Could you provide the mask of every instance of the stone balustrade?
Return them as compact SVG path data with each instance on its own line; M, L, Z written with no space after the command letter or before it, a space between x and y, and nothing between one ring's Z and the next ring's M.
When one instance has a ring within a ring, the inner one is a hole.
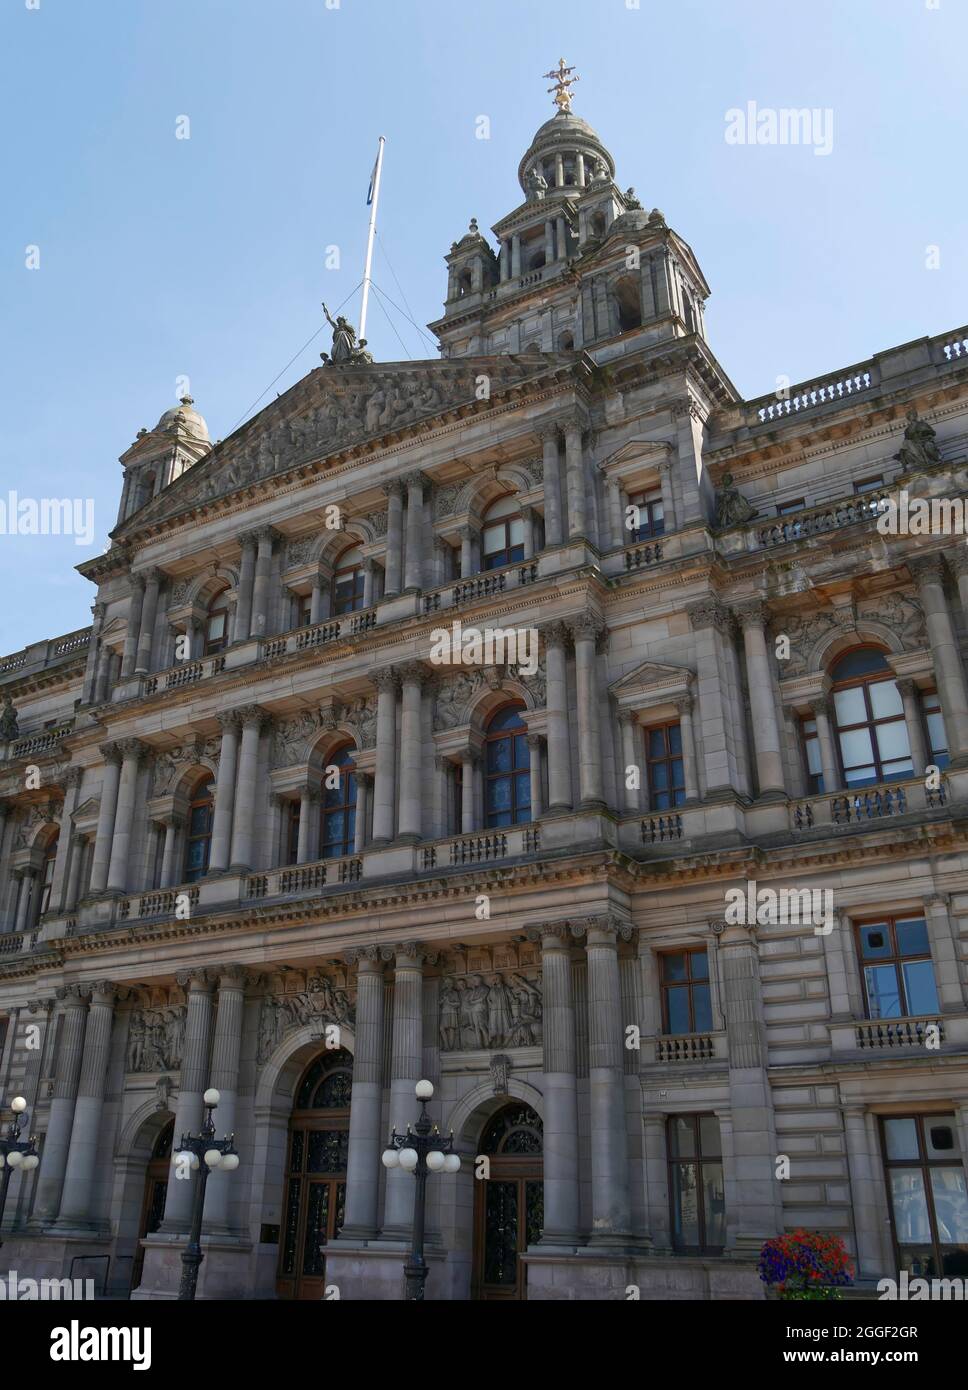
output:
M940 1042L945 1041L944 1024L940 1018L927 1017L867 1020L855 1024L856 1046L860 1049L874 1052L924 1048L929 1038L934 1037ZM929 1034L928 1029L936 1029L938 1034Z
M942 777L938 788L928 787L922 777L795 800L790 803L790 828L795 832L806 832L814 829L868 824L888 818L944 808L948 802L947 780Z

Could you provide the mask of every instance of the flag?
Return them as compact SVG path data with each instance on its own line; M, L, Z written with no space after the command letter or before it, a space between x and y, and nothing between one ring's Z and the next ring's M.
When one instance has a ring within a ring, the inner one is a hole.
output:
M377 168L379 161L379 154L378 152L371 174L366 200L366 206L372 205Z

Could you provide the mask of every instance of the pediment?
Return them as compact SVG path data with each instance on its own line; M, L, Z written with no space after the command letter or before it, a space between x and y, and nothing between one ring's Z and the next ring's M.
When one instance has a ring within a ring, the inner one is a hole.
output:
M351 451L377 449L446 420L481 411L525 385L559 373L572 375L576 368L574 353L494 356L418 362L319 367L210 452L113 533L119 539L300 466L313 465L335 466Z
M653 693L661 690L673 693L684 693L694 677L694 673L690 668L654 662L645 662L628 672L609 686L609 692L617 698L644 692Z
M72 820L76 823L82 822L86 820L92 820L98 818L100 807L100 798L92 796L86 799L81 805L76 807L72 813Z

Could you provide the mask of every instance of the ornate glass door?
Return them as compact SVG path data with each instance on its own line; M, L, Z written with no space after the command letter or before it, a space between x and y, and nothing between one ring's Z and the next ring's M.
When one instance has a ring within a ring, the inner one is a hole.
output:
M168 1182L171 1168L171 1153L173 1140L174 1120L171 1120L162 1130L156 1141L148 1164L139 1230L139 1238L133 1261L131 1290L140 1287L144 1261L144 1249L141 1242L146 1235L152 1234L159 1229L164 1217Z
M518 1300L526 1298L525 1268L519 1256L540 1238L543 1225L543 1203L542 1124L539 1116L525 1104L517 1103L504 1108L489 1122L483 1134L479 1152L489 1157L489 1177L475 1184L475 1252L472 1293L475 1298L491 1300Z
M348 1146L352 1058L342 1051L324 1054L309 1067L299 1086L290 1126L277 1292L284 1299L322 1300L325 1290L325 1246L337 1235L343 1224Z

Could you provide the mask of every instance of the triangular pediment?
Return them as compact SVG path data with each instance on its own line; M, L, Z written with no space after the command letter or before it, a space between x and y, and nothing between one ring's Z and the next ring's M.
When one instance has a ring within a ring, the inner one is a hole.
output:
M561 374L571 376L577 367L574 353L551 353L323 367L315 370L206 455L112 534L119 539L298 467L316 465L335 466L354 450L382 448L453 418L481 412L532 382Z
M694 673L690 668L654 662L644 662L624 675L609 686L610 693L618 698L644 691L668 690L670 692L684 692L694 677Z
M100 798L92 796L86 799L81 805L76 807L72 813L72 818L75 822L79 822L89 819L96 818L99 813L100 803Z

